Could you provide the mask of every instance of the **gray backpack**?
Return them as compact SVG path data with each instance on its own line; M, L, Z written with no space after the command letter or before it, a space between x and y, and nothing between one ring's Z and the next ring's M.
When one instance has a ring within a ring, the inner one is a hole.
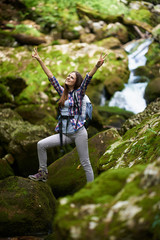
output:
M75 104L78 109L79 115L84 122L85 129L86 127L87 129L89 125L92 118L92 114L93 108L92 104L88 96L86 94L83 98L82 103L82 112L80 112L80 107L78 102L76 93L74 91L74 100Z

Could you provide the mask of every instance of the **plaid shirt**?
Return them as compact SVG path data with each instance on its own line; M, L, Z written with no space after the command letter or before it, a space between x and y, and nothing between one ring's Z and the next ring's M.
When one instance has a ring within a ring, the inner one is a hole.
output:
M75 107L74 100L73 92L76 91L76 94L79 104L81 110L82 100L85 94L86 89L92 78L92 77L87 74L81 85L77 90L72 90L74 91L69 92L68 96L69 102L69 116L74 116L74 118L70 120L74 129L74 131L76 131L84 125L84 121L80 119L78 120L78 124L77 122L78 115L78 109L79 108ZM64 88L60 85L56 78L54 76L51 78L49 78L50 83L54 86L55 89L58 93L61 96L63 93ZM59 130L59 123L58 123L55 129L56 132L60 131ZM77 128L76 126L76 122L77 124Z

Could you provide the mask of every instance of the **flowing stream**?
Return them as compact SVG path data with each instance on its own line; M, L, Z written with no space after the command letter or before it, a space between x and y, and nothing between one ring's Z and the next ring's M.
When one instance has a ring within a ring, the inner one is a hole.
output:
M125 49L128 54L128 58L130 74L129 79L127 84L125 84L125 88L121 91L118 91L114 94L109 103L109 106L116 106L123 109L130 111L131 111L136 114L143 111L145 109L146 105L145 99L143 98L146 86L147 86L147 81L145 82L141 82L137 83L137 80L141 78L138 76L134 75L134 70L140 66L145 66L146 62L146 58L145 55L148 51L149 46L152 42L152 39L146 39L142 41L136 41L131 43L125 47Z

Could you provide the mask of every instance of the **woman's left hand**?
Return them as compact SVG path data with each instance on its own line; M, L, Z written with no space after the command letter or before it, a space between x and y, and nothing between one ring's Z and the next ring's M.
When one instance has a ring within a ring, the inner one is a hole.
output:
M106 55L107 57L107 52L103 57L102 55L104 54L101 53L100 57L96 65L97 68L101 67L103 65Z

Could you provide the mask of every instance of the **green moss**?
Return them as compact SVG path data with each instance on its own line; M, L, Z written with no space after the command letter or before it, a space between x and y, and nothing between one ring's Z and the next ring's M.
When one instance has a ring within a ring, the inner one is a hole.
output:
M24 34L32 36L39 37L41 35L39 31L35 28L29 25L23 24L18 24L20 25L16 25L15 30L12 32L15 34Z
M36 8L33 10L36 15L40 16L37 20L37 22L41 24L41 25L45 30L45 27L50 26L54 24L57 26L60 31L65 30L66 27L71 26L76 22L78 21L78 18L76 10L76 4L82 4L91 8L94 10L98 11L98 12L110 15L115 15L120 14L124 14L128 13L128 8L122 3L116 0L100 0L97 4L97 0L86 0L88 1L82 0L77 0L73 1L71 0L65 1L61 0L57 2L56 0L44 0L40 2L38 1L23 0L23 3L29 8L27 9L31 9Z
M142 22L147 22L145 23L151 24L151 17L152 15L149 10L145 9L141 9L137 10L134 9L130 10L128 15L130 18L134 20L138 20Z
M160 60L160 52L159 43L153 42L155 43L153 43L149 46L149 50L147 54L146 53L147 61L147 65L148 67L152 67L157 64Z
M128 111L125 110L117 107L110 107L106 105L102 106L99 106L97 107L98 111L102 113L103 115L103 112L106 112L112 115L121 115L127 118L131 117L133 114L132 112Z
M97 240L108 238L112 236L118 237L118 239L123 239L127 236L135 237L136 236L145 236L145 239L160 239L156 236L159 236L158 230L160 221L160 217L156 209L158 208L159 196L158 191L159 185L155 184L149 186L146 189L142 183L143 175L146 166L140 165L132 168L109 170L103 173L92 183L85 186L85 188L72 196L60 200L60 204L65 199L67 203L59 206L55 220L56 232L58 232L62 238L72 239L71 230L73 226L81 230L81 233L78 239L99 239ZM90 232L90 226L91 222L96 224L94 228ZM134 214L134 210L138 210L137 213ZM107 229L107 236L106 233L106 227Z
M0 84L0 103L8 102L12 102L13 101L13 97L10 92L9 93L8 87L7 87L2 84Z
M0 179L3 179L9 176L13 176L14 174L14 172L12 168L8 163L6 160L1 160L0 158Z
M133 128L132 128L126 132L122 139L115 141L111 146L107 147L105 152L98 162L98 169L101 171L107 170L111 168L124 167L128 166L132 166L136 164L142 164L149 163L153 161L158 157L160 152L158 146L158 138L159 138L158 134L160 127L160 125L158 119L159 118L158 114L152 115L152 119L149 118L145 119L139 124Z

